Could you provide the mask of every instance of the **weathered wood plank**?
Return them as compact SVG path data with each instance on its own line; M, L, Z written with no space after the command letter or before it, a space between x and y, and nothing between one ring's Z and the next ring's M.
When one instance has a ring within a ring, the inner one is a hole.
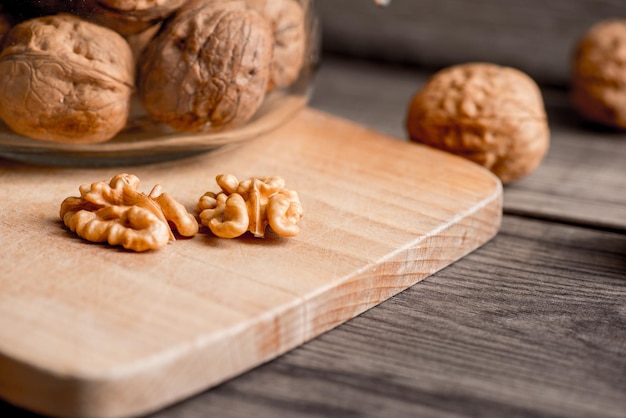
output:
M612 131L585 123L572 108L566 92L551 91L545 94L552 135L551 148L545 160L535 173L505 188L505 209L508 213L539 217L598 228L626 232L626 132Z
M602 228L626 231L626 133L605 130L585 124L570 105L567 89L547 89L543 91L551 129L551 149L539 169L526 178L504 187L504 212L543 217L560 221L577 223ZM410 67L392 66L357 60L348 60L326 55L318 76L312 106L371 127L401 139L406 139L405 122L406 109L411 98L433 73Z
M626 235L617 234L506 216L501 232L493 241L469 256L386 302L303 347L224 385L155 416L159 418L215 416L227 417L416 416L451 417L473 416L492 417L622 417L626 407L626 281Z
M555 224L508 216L496 238L484 247L426 280L327 334L276 360L187 401L156 414L153 418L236 417L406 416L459 417L465 416L498 417L622 417L626 406L626 290L626 235ZM16 413L24 418L36 416L0 403L0 411Z
M590 26L600 20L617 17L626 18L626 3L620 0L554 0L550 1L534 0L517 1L489 0L393 0L386 9L376 8L370 0L317 0L320 13L326 50L368 58L410 63L433 68L469 61L486 61L515 66L544 82L562 85L569 82L573 47L580 37Z

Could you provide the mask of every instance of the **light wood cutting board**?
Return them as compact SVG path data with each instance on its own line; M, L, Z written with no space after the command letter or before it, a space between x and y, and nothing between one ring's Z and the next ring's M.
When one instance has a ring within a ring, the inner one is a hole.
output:
M502 193L499 181L484 169L457 157L386 136L307 108L280 130L239 146L183 160L146 166L92 169L45 168L0 161L0 397L21 406L51 415L112 417L144 414L206 389L288 351L359 314L468 254L497 234L501 218ZM121 172L135 173L142 181L141 190L147 192L158 183L192 211L203 192L216 190L215 175L228 172L242 179L254 176L281 175L289 188L298 191L305 211L299 236L287 239L269 233L264 240L247 236L232 240L215 238L206 229L192 239L179 239L158 251L139 254L81 240L67 230L58 217L60 202L67 196L78 195L78 185L107 179Z

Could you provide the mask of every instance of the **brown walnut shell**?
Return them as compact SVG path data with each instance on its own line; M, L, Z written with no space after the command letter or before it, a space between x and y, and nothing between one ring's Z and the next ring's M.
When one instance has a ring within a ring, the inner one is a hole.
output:
M269 71L273 48L273 38L270 26L262 16L247 7L245 1L192 1L179 10L176 15L164 23L160 31L144 50L138 67L138 94L145 108L154 119L168 124L178 131L199 132L217 131L242 125L252 117L262 103L269 78Z
M575 106L582 116L592 121L619 129L626 129L626 20L612 20L601 22L592 27L579 42L576 48L573 65L572 99Z
M76 6L75 13L84 18L93 22L110 28L125 36L137 34L159 23L164 20L184 4L188 0L84 0Z
M48 141L82 143L101 142L111 138L125 126L129 114L130 98L133 91L133 72L131 51L126 41L118 34L110 30L82 20L72 15L56 15L32 19L14 26L5 38L5 47L0 55L0 116L9 127L19 134L33 138Z
M296 80L303 65L306 46L305 14L302 7L296 0L247 0L249 4L269 21L272 27L275 43L268 90L289 86Z
M542 160L549 146L549 129L541 92L535 82L525 74L512 68L482 63L469 63L448 68L436 73L415 96L410 105L407 118L407 128L411 139L464 157L484 166L498 176L503 183L511 182L533 171Z

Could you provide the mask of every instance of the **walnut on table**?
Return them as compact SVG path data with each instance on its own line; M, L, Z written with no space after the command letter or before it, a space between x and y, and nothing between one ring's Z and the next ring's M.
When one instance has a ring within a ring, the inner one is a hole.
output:
M93 242L107 242L111 245L120 245L127 249L139 252L161 248L174 239L171 224L181 236L190 237L198 233L198 224L194 216L188 213L184 207L167 193L162 193L159 184L147 195L138 191L139 180L136 176L124 173L115 176L107 182L101 181L90 185L86 184L79 186L81 197L68 197L61 203L60 216L66 226L80 237Z
M209 228L216 236L224 238L235 238L249 231L256 237L263 238L268 224L276 234L285 237L296 236L300 230L297 224L304 214L297 192L286 189L284 179L277 176L271 177L251 178L240 183L234 175L222 174L216 177L216 181L222 190L218 193L208 192L201 197L198 203L198 210L201 223Z
M515 69L486 63L468 63L444 69L432 76L425 86L415 95L410 104L407 117L407 129L411 139L464 157L486 167L499 177L503 183L508 183L532 172L542 161L549 146L549 129L541 92L535 82L525 74Z
M31 19L16 25L5 36L5 47L0 54L0 117L15 132L38 140L74 143L93 143L106 141L118 133L126 124L130 108L130 100L134 87L134 70L131 50L127 42L115 31L87 22L68 13Z
M138 67L138 94L146 110L154 119L170 125L176 130L191 132L205 132L218 131L239 126L248 121L262 104L269 79L269 71L273 50L273 37L269 22L241 0L222 1L208 0L200 1L192 0L180 8L172 18L163 23L161 29L143 51Z
M573 64L572 101L581 115L591 121L619 129L626 129L626 20L616 20L601 21L589 29L576 46Z

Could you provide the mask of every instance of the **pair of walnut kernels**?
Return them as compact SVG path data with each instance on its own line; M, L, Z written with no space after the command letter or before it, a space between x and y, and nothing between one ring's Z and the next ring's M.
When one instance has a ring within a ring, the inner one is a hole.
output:
M80 197L68 197L61 203L60 216L66 226L80 237L93 242L107 242L111 245L120 245L127 249L139 252L161 248L174 238L173 227L180 236L191 237L198 233L199 225L195 217L170 195L162 192L159 185L155 186L149 194L138 192L139 180L135 175L123 173L115 176L111 180L80 185ZM217 193L207 192L199 200L197 207L201 224L206 226L218 237L235 238L249 231L259 238L264 237L267 226L280 236L286 237L295 236L299 231L298 223L304 214L297 192L286 189L282 177L251 178L240 183L234 175L221 174L215 179L222 190Z

